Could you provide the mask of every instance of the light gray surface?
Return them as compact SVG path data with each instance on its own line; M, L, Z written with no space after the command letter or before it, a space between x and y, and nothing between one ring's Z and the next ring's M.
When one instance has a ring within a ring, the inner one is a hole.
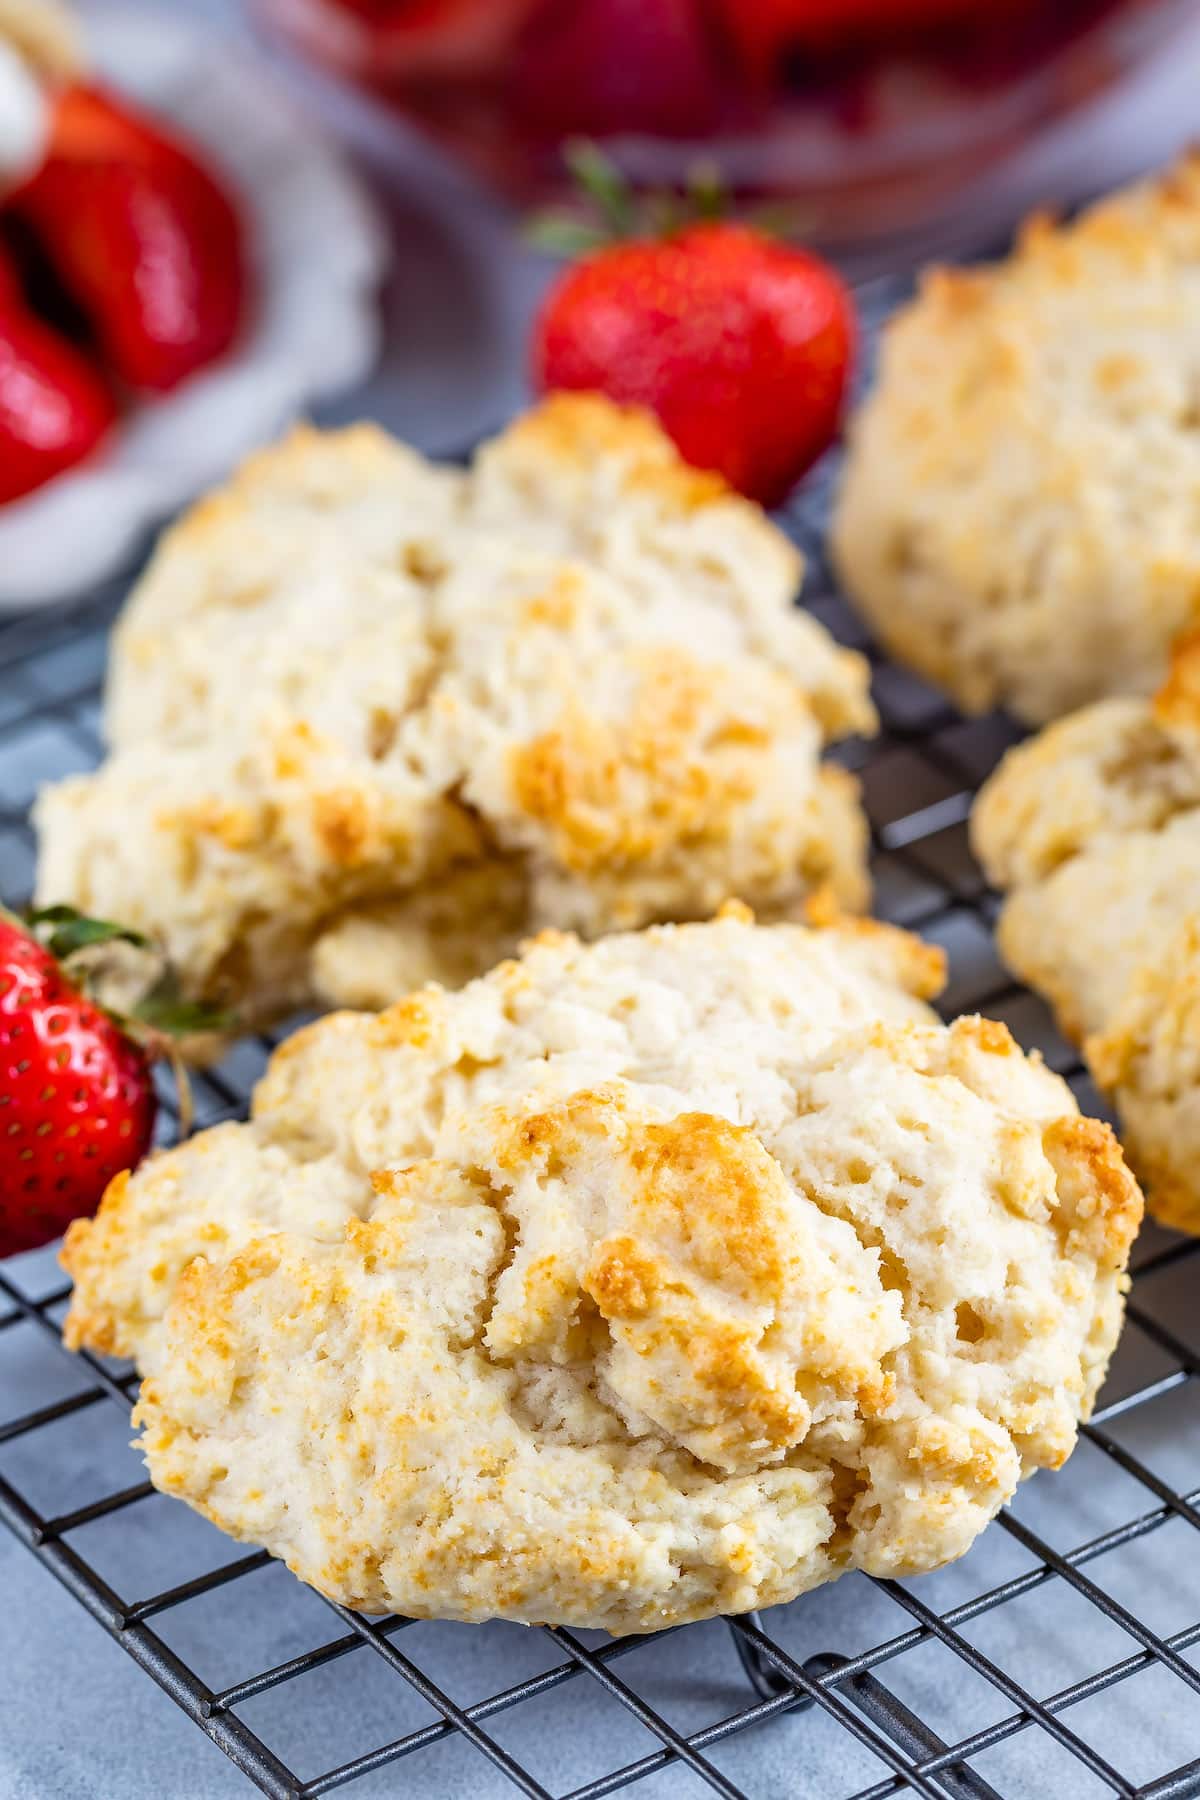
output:
M0 1531L0 1800L215 1800L251 1792L250 1785L27 1553ZM527 314L546 272L536 260L511 254L510 220L414 149L408 178L389 178L400 253L389 297L389 361L366 401L350 398L339 414L369 410L429 448L459 448L518 405ZM246 1719L309 1774L428 1718L421 1702L361 1651L245 1708ZM339 1631L319 1601L276 1566L168 1615L162 1633L216 1687ZM972 1624L967 1635L1010 1673L1044 1695L1137 1648L1059 1583ZM575 1681L549 1698L498 1718L490 1728L557 1792L655 1746L621 1710ZM777 1719L718 1748L713 1759L754 1796L834 1795L879 1777L883 1769L830 1720L810 1714ZM1200 1700L1174 1678L1153 1671L1068 1714L1127 1776L1141 1780L1200 1752ZM124 1420L105 1404L3 1452L0 1466L55 1511L140 1478ZM184 1509L157 1498L82 1531L77 1540L125 1593L144 1593L228 1557L228 1544ZM725 1629L715 1623L622 1659L617 1672L687 1728L743 1706L745 1690ZM495 1691L554 1659L548 1640L513 1627L416 1626L399 1641L461 1701ZM1174 1523L1091 1568L1099 1582L1164 1631L1187 1627L1200 1615L1200 1558L1186 1524ZM1149 1508L1150 1497L1087 1446L1056 1479L1039 1478L1019 1496L1016 1511L1063 1548ZM889 1598L854 1577L788 1608L778 1635L794 1652L851 1651L906 1629L907 1619ZM929 1645L881 1673L950 1738L1005 1715L1008 1703L945 1651ZM1103 1786L1039 1734L1024 1732L978 1760L978 1769L1006 1794L1084 1800ZM400 1764L349 1790L353 1795L498 1796L512 1792L466 1745L452 1741L414 1763ZM1200 1423L1190 1389L1120 1428L1159 1472L1190 1487L1200 1479ZM1010 1539L993 1529L967 1560L915 1589L938 1606L980 1593L1029 1561ZM0 1387L39 1404L73 1379L23 1328L7 1333L0 1349ZM49 735L26 745L6 773L13 782L58 770L69 749ZM1163 1364L1131 1330L1108 1392L1120 1392ZM1195 1311L1184 1277L1155 1283L1155 1309L1187 1332ZM951 931L957 981L964 986L988 949L965 917ZM703 1791L695 1777L673 1769L633 1791L656 1800ZM1038 1036L1044 1021L1027 1002L1016 1024ZM52 1280L44 1260L21 1268L30 1284ZM233 5L213 0L204 10L232 21Z

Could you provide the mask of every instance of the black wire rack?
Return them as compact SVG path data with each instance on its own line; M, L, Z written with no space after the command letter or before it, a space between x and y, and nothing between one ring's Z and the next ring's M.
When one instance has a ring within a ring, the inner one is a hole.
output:
M853 1576L774 1612L616 1641L562 1629L447 1625L361 1617L315 1597L263 1552L243 1553L150 1487L126 1442L135 1378L127 1366L64 1351L58 1330L68 1290L37 1256L0 1267L0 1405L0 1500L3 1523L266 1795L311 1800L347 1784L364 1794L522 1793L593 1800L618 1790L881 1800L901 1792L958 1800L1114 1794L1151 1800L1200 1795L1200 1673L1188 1656L1200 1643L1200 1319L1194 1300L1200 1244L1148 1227L1139 1243L1125 1337L1099 1409L1065 1471L1031 1481L960 1564L910 1584ZM1001 717L966 722L925 685L880 659L838 594L820 550L832 471L824 471L788 520L809 556L808 605L841 638L871 653L883 733L841 757L860 772L874 833L877 910L943 944L951 956L947 1013L977 1009L1001 1018L1068 1078L1086 1110L1103 1110L1074 1052L1057 1036L1042 1004L1003 974L990 939L995 904L969 854L964 826L976 787L1018 732ZM27 810L38 785L99 758L99 690L116 588L73 607L0 625L0 885L10 903L25 899L33 862ZM196 1082L200 1124L239 1116L274 1039L249 1040ZM11 1374L3 1351L20 1343Z

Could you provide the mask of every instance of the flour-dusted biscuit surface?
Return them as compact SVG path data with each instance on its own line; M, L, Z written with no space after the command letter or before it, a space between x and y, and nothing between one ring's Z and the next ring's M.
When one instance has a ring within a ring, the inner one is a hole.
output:
M1063 226L1032 220L1008 260L985 268L934 272L885 332L879 380L856 421L834 528L835 556L848 589L892 653L944 688L969 712L1002 704L1029 723L1040 723L1105 695L1150 692L1163 675L1172 638L1195 619L1200 582L1200 434L1197 429L1200 382L1200 155L1192 153L1154 180L1124 191Z
M706 917L732 894L782 917L824 885L850 908L866 904L866 829L852 777L819 761L828 738L874 727L865 663L794 607L800 557L762 513L711 476L686 467L650 419L586 395L551 398L483 449L471 471L435 467L370 425L326 435L306 430L249 460L227 488L199 504L165 539L117 625L108 689L109 758L99 771L48 788L39 802L39 895L119 918L163 940L192 993L238 999L247 1019L311 998L378 1006L430 976L457 982L488 967L530 930L552 926L592 935L666 918Z
M137 1415L152 1479L236 1535L265 1545L326 1594L370 1612L574 1623L626 1633L785 1600L852 1567L903 1576L961 1554L1026 1472L1063 1462L1097 1389L1120 1324L1125 1261L1142 1203L1108 1128L1080 1117L1068 1089L997 1026L974 1018L943 1027L923 1002L941 982L941 957L895 929L859 922L763 926L730 907L715 922L612 935L591 945L554 933L457 993L429 987L377 1015L336 1013L283 1044L258 1087L251 1123L211 1130L113 1183L96 1219L73 1225L64 1257L76 1280L67 1339L137 1356L144 1379Z
M1200 813L1200 637L1178 643L1167 681L1153 701L1108 700L1071 715L1011 752L981 793L971 825L974 845L993 883L1008 892L997 930L1000 949L1017 974L1051 1000L1064 1031L1081 1042L1096 1081L1116 1099L1127 1149L1159 1217L1184 1229L1200 1230Z

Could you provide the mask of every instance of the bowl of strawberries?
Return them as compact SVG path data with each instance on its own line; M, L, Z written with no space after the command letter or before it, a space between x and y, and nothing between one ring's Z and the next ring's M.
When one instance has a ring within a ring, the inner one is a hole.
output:
M376 348L375 292L383 261L383 237L369 203L340 156L318 140L257 66L176 16L109 5L86 13L87 34L57 0L0 0L0 604L25 605L67 593L112 572L136 550L148 529L299 409L365 374ZM323 246L320 259L310 255L314 232Z
M987 215L989 182L1097 102L1147 75L1197 23L1190 0L875 0L256 0L269 26L415 124L520 203L544 200L563 184L562 145L578 135L600 142L638 188L678 184L701 154L712 159L739 194L793 202L806 240L885 267L926 252L949 229L948 243L960 242ZM999 202L992 230L1016 217L1021 198ZM1102 179L1089 152L1071 180ZM1191 120L1190 96L1181 91L1172 103Z

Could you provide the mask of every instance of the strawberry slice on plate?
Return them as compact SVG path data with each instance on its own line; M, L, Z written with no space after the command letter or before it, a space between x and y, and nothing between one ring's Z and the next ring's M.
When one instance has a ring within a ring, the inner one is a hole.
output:
M28 310L11 264L0 252L0 504L23 497L89 456L113 425L117 410L104 380L82 351Z
M104 360L120 380L137 389L166 392L230 348L243 317L246 282L241 227L234 209L220 185L194 157L159 126L96 88L73 84L55 96L49 151L40 170L9 202L30 228L64 287L87 316Z

